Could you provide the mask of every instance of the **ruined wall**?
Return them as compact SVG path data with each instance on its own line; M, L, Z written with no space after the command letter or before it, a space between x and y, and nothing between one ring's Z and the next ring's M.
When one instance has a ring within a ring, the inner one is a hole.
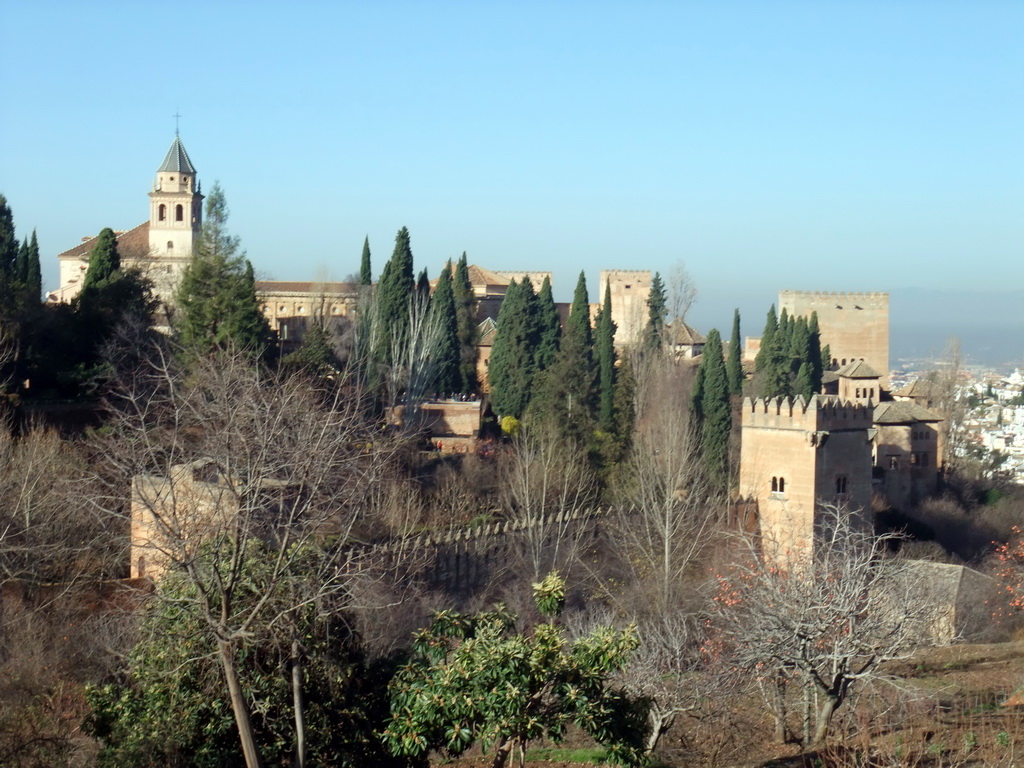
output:
M888 387L889 361L889 293L835 293L785 290L779 293L779 314L784 308L790 316L809 316L817 311L822 346L829 345L832 360L841 366L853 360L862 359L882 376L882 385Z

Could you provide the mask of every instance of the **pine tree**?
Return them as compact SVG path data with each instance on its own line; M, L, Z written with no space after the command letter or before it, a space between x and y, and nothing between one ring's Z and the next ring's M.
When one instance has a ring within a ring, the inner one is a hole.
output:
M734 396L741 396L744 377L742 368L741 353L740 314L738 308L734 310L734 317L730 344L726 366L730 394Z
M394 340L406 337L409 321L409 302L415 286L413 274L413 260L408 229L403 226L397 233L394 251L391 258L386 264L378 282L376 293L379 321L381 325L378 346L375 356L378 361L390 364Z
M595 349L599 368L599 421L601 428L607 432L612 431L615 425L615 360L614 337L616 326L612 319L610 285L606 285L604 303L598 317Z
M550 279L545 277L540 291L537 298L538 314L538 323L540 331L540 337L537 348L536 361L538 370L547 370L553 365L557 357L561 336L561 320L553 298Z
M462 383L460 372L460 352L458 334L458 322L452 283L452 265L449 260L440 274L429 310L438 324L440 336L435 354L436 364L436 374L435 385L438 390L444 393L451 393L459 391Z
M498 415L521 418L530 401L535 370L535 351L538 339L535 311L535 299L529 278L524 278L522 283L511 282L502 303L496 323L496 331L489 364L488 375L493 406Z
M207 199L203 229L189 264L184 271L177 295L177 304L180 311L176 317L177 338L187 357L205 355L219 349L233 349L247 352L255 357L264 357L270 349L271 333L255 292L255 279L252 267L241 252L238 238L229 234L226 225L229 214L225 196L219 184L215 184Z
M755 359L755 370L759 372L763 371L767 363L768 355L768 351L779 328L774 303L768 312L760 343L760 347L757 355Z
M469 277L467 256L464 252L458 262L452 287L456 309L460 355L460 392L474 392L478 389L477 372L477 331L478 325L476 316L477 304Z
M297 350L286 357L283 361L285 365L306 369L314 373L327 374L340 369L341 365L334 350L329 333L322 322L317 322L307 329Z
M647 301L648 319L644 335L644 348L648 350L660 350L664 342L665 321L667 313L667 294L660 273L656 272L652 280L651 287Z
M94 246L90 253L87 271L83 282L82 291L87 290L108 281L120 266L120 258L117 247L116 236L111 228L104 228L100 233Z
M361 259L359 281L361 286L370 286L372 283L371 258L371 253L368 240L368 236L365 236Z
M698 371L699 387L694 387L693 409L699 428L701 452L709 477L717 487L724 490L728 481L729 440L732 424L729 385L720 334L716 329L712 329L707 336Z

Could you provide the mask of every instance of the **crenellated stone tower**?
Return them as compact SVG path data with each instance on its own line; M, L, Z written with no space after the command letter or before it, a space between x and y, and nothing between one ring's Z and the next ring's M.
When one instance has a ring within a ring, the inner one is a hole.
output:
M622 346L639 342L647 322L648 313L647 302L650 294L652 275L650 270L602 270L600 274L600 282L594 304L597 308L603 305L606 287L610 288L613 321L616 325L615 342L616 346Z
M883 387L888 387L889 359L889 293L849 293L798 291L786 290L779 293L779 312L785 309L789 315L809 317L816 311L818 317L822 346L829 345L831 359L825 363L835 369L861 359L879 373Z
M791 562L813 553L814 534L823 504L833 504L869 519L872 488L872 407L866 403L843 402L838 397L815 395L806 401L802 398L744 401L741 424L742 430L739 492L743 498L756 500L764 551L781 563Z

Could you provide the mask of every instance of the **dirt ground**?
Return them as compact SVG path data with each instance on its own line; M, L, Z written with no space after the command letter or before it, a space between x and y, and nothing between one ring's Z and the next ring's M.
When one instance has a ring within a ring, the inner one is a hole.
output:
M752 698L736 702L734 709L705 721L689 720L668 734L657 755L663 767L717 766L723 768L900 768L1010 768L1024 765L1024 641L981 645L963 645L927 650L908 660L891 664L887 670L896 678L897 686L879 686L858 696L836 720L834 745L816 754L801 754L796 746L771 744L770 726L759 701ZM453 761L436 760L431 765L455 768L487 768L491 760L478 754ZM528 768L590 768L594 764L556 761L527 761ZM508 768L519 764L510 760Z

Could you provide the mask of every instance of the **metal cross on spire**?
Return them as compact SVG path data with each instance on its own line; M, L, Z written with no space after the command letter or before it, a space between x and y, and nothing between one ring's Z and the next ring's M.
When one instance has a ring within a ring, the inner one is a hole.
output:
M179 121L181 116L179 112L176 111L175 115L173 115L176 121L176 127L175 132L177 138L179 135Z

